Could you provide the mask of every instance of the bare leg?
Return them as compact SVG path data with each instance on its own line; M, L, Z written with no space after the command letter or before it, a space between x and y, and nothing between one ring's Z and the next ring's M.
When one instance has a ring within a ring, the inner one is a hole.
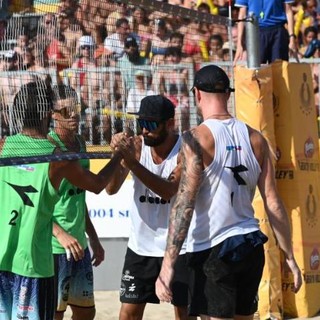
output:
M85 308L73 306L70 306L72 310L72 320L93 320L95 316L96 312L96 311L95 307Z
M122 302L119 316L119 320L142 320L143 315L146 304L145 303L141 304L133 304L123 303Z

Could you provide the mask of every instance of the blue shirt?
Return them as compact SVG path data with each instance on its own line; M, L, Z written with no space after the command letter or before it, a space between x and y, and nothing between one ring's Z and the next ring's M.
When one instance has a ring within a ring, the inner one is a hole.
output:
M292 0L235 0L235 6L240 7L247 7L247 14L254 13L255 16L258 17L259 25L260 28L263 28L284 25L287 21L285 9L285 3L289 4L295 2Z

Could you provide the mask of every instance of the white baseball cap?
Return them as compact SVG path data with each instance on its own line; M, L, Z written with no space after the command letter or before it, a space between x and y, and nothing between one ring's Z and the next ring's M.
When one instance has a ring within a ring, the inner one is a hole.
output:
M82 36L79 40L79 45L82 46L95 46L95 42L93 38L90 36Z

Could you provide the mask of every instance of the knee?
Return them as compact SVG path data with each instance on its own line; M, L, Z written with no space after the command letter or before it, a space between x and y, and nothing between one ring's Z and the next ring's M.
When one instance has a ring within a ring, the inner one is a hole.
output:
M95 307L87 308L76 308L72 307L72 320L93 320L95 317L96 311Z
M141 320L143 316L144 309L144 305L136 304L122 304L119 315L119 320Z

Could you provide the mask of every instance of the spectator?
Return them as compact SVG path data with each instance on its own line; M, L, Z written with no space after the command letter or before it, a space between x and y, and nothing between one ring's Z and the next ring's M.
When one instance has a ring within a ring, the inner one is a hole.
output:
M240 7L238 19L241 20L246 19L247 13L252 12L258 20L259 27L260 49L260 62L263 64L272 62L278 59L289 61L289 50L296 52L297 48L295 39L293 13L291 5L294 1L292 0L271 0L263 2L264 6L262 7L261 2L253 0L235 0L235 6ZM242 60L244 49L243 45L244 29L244 22L238 22L238 38L237 49L234 61ZM287 24L287 29L285 28L285 24Z
M222 55L223 61L232 61L234 56L236 52L235 48L236 47L232 46L232 57L231 59L230 52L230 42L228 41L229 42L225 42L222 47Z
M163 60L164 56L169 45L169 34L167 30L166 23L167 22L163 19L155 19L153 22L153 34L151 42L151 48L152 62L155 63L155 62Z
M133 18L131 22L132 26L131 28L132 32L138 36L139 41L140 45L139 44L140 50L140 55L147 58L150 56L149 55L151 47L151 39L152 29L149 22L146 11L143 7L139 6L138 6L133 9L132 18Z
M107 37L104 42L105 54L115 61L122 57L125 52L124 48L124 44L125 40L130 33L130 28L128 20L125 18L121 18L116 21L115 27L116 25L116 31L112 34Z
M216 61L220 61L223 60L223 54L222 50L223 46L223 40L221 35L219 34L214 34L210 36L208 44L208 61L212 62Z
M128 94L126 112L136 113L139 109L141 100L146 96L153 95L155 94L154 91L148 88L148 77L147 77L145 72L138 69L135 73L135 79L134 84L132 88L131 87Z
M64 31L68 28L69 24L69 19L63 16L59 18L58 29L58 34L54 34L52 40L46 49L46 53L48 57L49 61L49 65L57 68L58 73L64 69L70 67L71 57L71 51L69 47L68 49L66 37Z
M179 64L180 64L182 60L181 53L181 49L174 47L169 47L165 55L164 63L169 68L165 69L160 69L154 76L153 86L160 87L160 93L165 95L176 106L180 104L180 100L183 95L188 94L188 69L183 68L179 68Z
M134 76L135 76L136 67L146 65L150 62L148 59L140 56L139 51L139 47L137 42L135 38L131 36L126 38L124 45L124 54L117 62L116 66L120 68L122 78L126 89L129 89L134 87L135 80Z
M206 45L210 36L210 31L202 29L202 24L197 22L191 21L188 26L184 39L185 39L183 51L189 56L192 57L193 61L197 64L202 63L204 58L207 51ZM201 49L204 48L205 50Z
M318 33L316 28L312 26L310 26L305 29L303 33L303 45L299 50L299 55L302 59L305 55L309 58L310 57L318 58L319 56L319 48L320 50L319 44L319 40L317 39L317 35Z
M76 90L80 89L82 101L84 102L86 106L93 105L89 101L89 91L92 95L91 100L94 101L98 98L100 93L98 89L101 89L99 85L99 77L97 73L88 71L93 68L93 70L98 66L94 57L95 44L93 38L90 36L82 36L79 40L78 49L79 53L79 57L74 61L72 65L72 69L82 69L84 72L75 72L70 79L70 83L72 87Z
M173 32L170 34L169 43L169 47L176 47L180 49L181 50L181 54L182 62L185 63L193 63L193 59L185 53L183 52L184 40L184 35L179 32Z
M115 4L114 11L110 13L106 21L106 28L108 36L109 36L117 32L117 21L120 19L125 19L129 22L132 18L127 15L127 4L123 2L120 0L115 0L114 3Z
M22 54L23 51L27 48L31 48L31 47L28 34L26 33L20 33L17 38L16 46L12 49L19 55Z

